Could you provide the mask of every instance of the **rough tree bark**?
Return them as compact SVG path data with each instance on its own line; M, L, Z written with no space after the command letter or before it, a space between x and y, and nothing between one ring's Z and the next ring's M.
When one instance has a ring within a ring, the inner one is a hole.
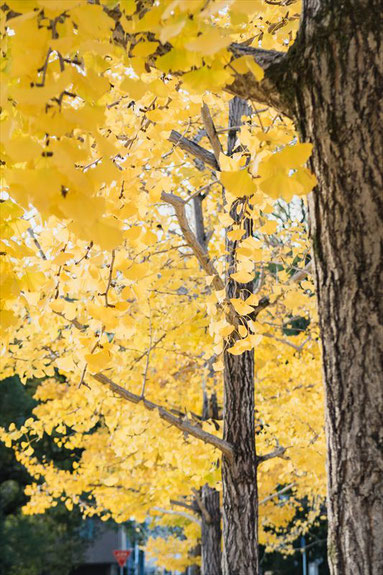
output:
M383 335L382 331L383 303L382 292L383 268L382 250L383 240L383 146L382 102L383 88L382 1L333 3L311 1L306 3L297 47L306 66L299 66L299 79L293 111L302 137L314 144L312 165L318 180L318 188L310 197L309 208L316 273L316 282L322 339L324 376L326 387L326 417L328 457L329 558L333 574L372 575L383 572L383 429Z
M251 53L265 69L265 79L255 87L252 78L240 77L226 89L243 97L253 93L256 100L274 105L294 119L303 140L314 144L312 166L319 184L309 199L310 224L316 271L316 283L323 348L323 364L326 393L326 420L328 456L329 561L333 575L375 575L383 572L383 435L382 431L383 397L382 375L383 371L382 296L383 263L382 256L383 234L383 130L382 105L383 83L383 36L381 0L305 0L299 33L296 41L285 57L271 52L266 59L264 51L233 45L232 54Z
M220 496L217 490L205 484L202 489L202 502L207 514L207 518L202 513L201 547L202 571L202 575L222 575L221 560L222 562L221 541L221 523Z
M255 575L258 571L258 540L257 531L258 515L257 466L255 442L254 409L254 350L238 355L233 355L224 350L224 410L223 414L224 424L223 436L234 448L234 459L229 461L223 456L222 463L223 507L223 574L228 575ZM229 277L234 272L236 243L226 240L226 247L228 262L226 276L226 293L228 298L241 298L242 290L246 289L247 295L253 291L253 282L244 285L236 282ZM229 126L238 126L241 122L241 116L247 112L247 103L235 97L230 103L229 118ZM229 156L233 153L237 133L234 129L229 131L227 151ZM251 235L251 221L247 220L247 235ZM237 217L237 203L232 211L232 216ZM226 348L235 343L227 340Z

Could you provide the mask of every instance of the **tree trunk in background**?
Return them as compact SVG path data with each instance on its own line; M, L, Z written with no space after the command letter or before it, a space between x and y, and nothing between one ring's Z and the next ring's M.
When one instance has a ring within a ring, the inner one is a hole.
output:
M295 117L303 139L314 144L312 166L318 180L318 188L310 195L309 208L316 272L316 282L322 339L324 375L326 390L326 416L328 455L329 558L333 575L376 575L383 572L383 428L383 336L382 332L383 300L382 294L383 276L383 129L382 106L383 84L383 33L381 0L338 2L306 0L293 63L297 71Z
M202 542L201 546L202 552L202 575L222 575L222 571L221 564L222 560L221 543L221 523L220 496L219 492L206 484L202 489L202 502L206 510L210 517L207 521L202 514L202 533L201 538Z
M223 561L223 575L256 575L258 571L258 559L257 514L258 507L254 412L254 354L252 350L239 355L234 355L224 351L224 439L233 445L235 454L232 463L223 456L222 463L223 503L223 532L224 536ZM240 284L229 278L234 269L236 243L227 240L226 245L228 262L226 278L228 298L241 297L242 290L246 289L247 296L253 291L253 283ZM247 103L235 97L230 103L229 126L238 126L241 122L241 116L247 113ZM237 132L231 129L228 140L228 156L233 153ZM235 341L226 341L225 347L232 345ZM247 235L251 234L251 229L247 229ZM232 215L236 213L234 208Z
M222 561L221 540L222 536L221 525L221 519L220 496L218 491L207 484L203 486L201 496L203 506L207 513L201 513L202 528L201 531L201 547L202 575L222 575ZM202 416L203 420L211 419L218 420L219 418L217 398L215 392L209 395L204 391Z

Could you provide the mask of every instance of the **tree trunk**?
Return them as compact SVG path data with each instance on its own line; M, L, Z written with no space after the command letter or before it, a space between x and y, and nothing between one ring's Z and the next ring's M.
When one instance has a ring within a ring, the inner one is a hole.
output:
M206 484L202 489L202 498L201 520L202 524L201 533L201 547L202 575L222 575L221 526L221 519L220 496L218 491ZM217 420L219 418L216 394L212 393L210 396L204 391L203 398L203 409L202 416L203 420L213 419Z
M223 561L223 575L256 575L258 570L257 510L258 506L254 413L254 355L252 350L237 356L224 351L224 439L234 446L234 460L230 462L223 456L222 463L223 501L223 532L224 536ZM226 247L228 256L227 277L227 298L241 297L242 290L246 289L247 296L253 289L253 282L243 285L229 278L234 269L236 243L227 240ZM238 126L241 122L241 116L247 112L247 104L235 97L230 103L230 126ZM236 131L229 131L228 147L228 156L233 153L236 137ZM226 348L233 344L233 340L225 344ZM232 215L238 213L233 208ZM251 227L251 222L247 219L247 224ZM247 234L251 234L251 229L247 229Z
M221 563L222 559L221 544L221 523L220 496L217 490L206 485L202 489L202 502L209 516L208 520L202 513L202 532L201 536L202 564L202 575L222 575Z
M382 0L338 2L306 0L300 33L296 43L297 95L294 114L303 139L314 144L312 164L319 184L309 200L310 223L316 270L316 282L322 339L324 375L326 390L326 418L328 453L329 558L333 575L376 575L383 572L383 441L382 426L383 404L382 366L383 348L382 322L383 238L383 124L382 119L383 69Z
M235 451L234 462L229 462L223 456L222 465L223 497L223 526L224 538L223 561L223 575L254 575L258 573L257 509L257 489L254 414L254 353L250 351L238 356L225 352L224 363L225 367L224 380L225 393L224 412L224 438L234 446ZM231 297L239 297L236 293Z

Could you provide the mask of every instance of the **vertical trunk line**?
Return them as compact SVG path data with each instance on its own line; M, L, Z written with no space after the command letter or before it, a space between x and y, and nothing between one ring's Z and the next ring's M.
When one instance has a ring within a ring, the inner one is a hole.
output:
M202 575L222 575L222 561L221 540L222 536L221 527L221 519L220 496L219 492L207 484L202 487L202 502L209 516L209 520L207 520L205 514L201 512L201 520L202 524L201 535L201 543ZM218 406L215 393L211 394L210 397L204 391L203 402L203 409L202 416L203 420L212 419L218 419Z
M257 575L258 571L258 504L254 413L254 351L248 351L238 356L231 354L224 350L224 428L223 432L224 438L234 446L235 453L233 462L228 462L223 456L222 465L223 499L223 531L224 535L223 564L223 575ZM239 284L230 278L230 274L234 271L236 243L229 240L226 235L227 266L226 275L226 291L228 299L240 297L245 288L247 295L254 292L254 282ZM247 103L236 97L230 102L229 117L229 128L240 124L242 115L247 114L249 109ZM228 134L228 156L233 153L238 131L233 128ZM252 235L252 221L246 220L246 236ZM237 202L232 209L232 218L236 218ZM226 348L232 345L233 341L224 343Z

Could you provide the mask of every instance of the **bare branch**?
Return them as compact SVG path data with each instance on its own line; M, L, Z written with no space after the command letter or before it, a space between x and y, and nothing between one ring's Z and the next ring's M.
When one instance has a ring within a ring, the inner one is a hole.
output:
M61 317L75 326L78 330L83 331L85 330L87 326L82 324L75 318L70 320L66 318L64 314L63 313L52 310L55 314Z
M280 446L279 446L272 452L265 454L266 455L257 456L257 466L265 461L266 461L276 457L284 458L286 457L283 457L285 453L287 448Z
M194 224L195 222L196 239L203 249L207 250L206 243L206 237L204 225L204 221L202 203L203 199L201 195L198 195L193 198Z
M115 250L112 250L111 261L109 265L109 271L108 280L105 292L98 295L104 296L105 300L105 307L115 307L115 306L109 303L108 298L109 291L111 287L112 283L113 274L113 270L115 258Z
M197 512L196 507L183 501L175 500L171 499L170 502L171 505L175 505L178 506L183 507L186 509L188 509L193 512Z
M294 349L299 352L303 349L307 342L310 341L311 337L309 335L299 346L285 339L281 338L279 338L271 334L267 333L266 333L261 334L265 337L269 337Z
M291 277L290 282L299 282L304 279L308 274L309 276L311 272L313 267L313 260L310 260L306 266L301 270L298 271Z
M47 258L38 240L35 235L34 231L30 226L27 230L35 245L39 252L41 257L43 260L47 260Z
M275 498L288 491L293 487L294 487L296 483L294 482L289 484L282 489L268 496L259 502L259 505L265 504L267 502Z
M173 206L182 232L186 242L192 250L202 268L208 276L213 276L212 284L215 291L222 291L225 289L225 285L221 277L218 273L213 263L209 257L207 250L198 241L196 236L191 229L185 211L185 203L183 199L171 193L162 192L161 197L163 201ZM227 309L227 315L229 322L236 326L238 325L238 318L232 305L227 299L225 302Z
M176 131L172 130L169 137L169 141L179 146L183 150L189 153L196 158L200 159L203 163L213 168L214 170L219 171L219 166L215 157L214 154L204 148L198 144L186 138Z
M215 290L219 291L225 288L224 282L218 273L209 257L208 253L204 247L198 242L197 238L190 227L186 216L185 207L185 202L179 197L171 193L162 192L161 199L167 203L173 206L184 238L198 260L202 268L209 276L213 276L213 286Z
M204 103L201 110L202 119L204 124L207 135L214 152L215 157L218 165L219 165L219 157L221 152L222 154L222 149L221 145L209 108L206 103Z
M197 489L193 488L192 491L195 497L196 502L204 519L206 523L211 524L212 522L212 518L205 505Z
M175 415L163 407L129 391L115 383L108 377L101 373L96 373L91 376L101 383L106 384L110 390L129 402L136 404L141 403L144 407L150 411L157 411L160 418L183 432L191 435L196 438L201 440L205 443L212 445L221 451L226 458L232 461L234 454L232 445L226 441L215 436L203 430L200 426L193 424L188 420Z

